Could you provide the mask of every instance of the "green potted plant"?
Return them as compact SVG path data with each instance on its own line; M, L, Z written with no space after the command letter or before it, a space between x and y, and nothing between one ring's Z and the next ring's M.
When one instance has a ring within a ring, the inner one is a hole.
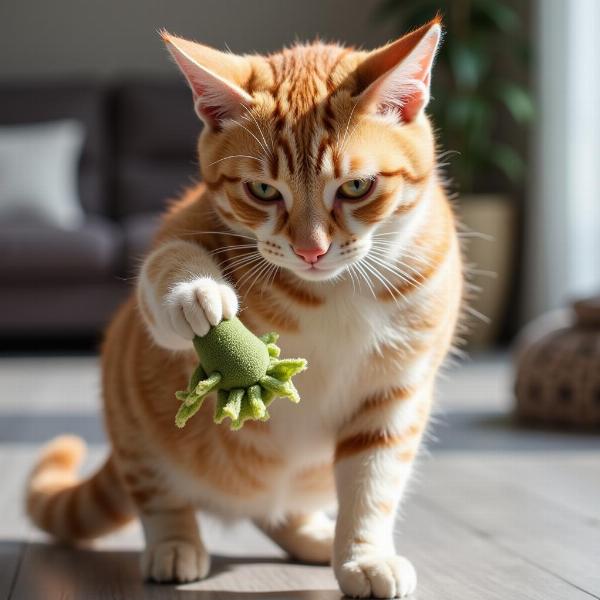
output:
M527 72L528 43L521 16L510 3L502 0L383 0L377 11L377 16L388 21L392 19L397 23L399 32L408 30L430 20L438 11L442 14L446 37L437 59L432 85L432 101L428 108L436 130L446 172L450 180L450 190L458 192L460 215L467 231L482 233L482 237L472 237L466 245L466 260L485 273L496 273L495 278L474 276L474 283L482 290L472 302L475 309L490 318L491 325L474 323L470 338L475 344L484 345L493 341L505 307L510 283L511 251L515 247L516 215L514 199L523 181L525 162L516 144L506 139L506 129L516 129L529 123L534 113L532 98L526 86L521 83Z

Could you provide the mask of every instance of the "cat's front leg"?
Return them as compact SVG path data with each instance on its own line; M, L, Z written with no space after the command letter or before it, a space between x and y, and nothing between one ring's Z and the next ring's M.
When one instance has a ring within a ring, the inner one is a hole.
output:
M162 245L149 255L143 264L138 282L138 305L148 328L156 343L171 350L185 350L191 348L191 341L195 335L203 336L223 319L232 318L238 311L238 301L234 289L225 281L219 268L206 249L196 243L180 240L173 240Z
M347 424L339 431L335 456L335 472L339 503L339 511L336 526L333 567L341 590L350 597L403 598L412 593L416 586L416 571L406 558L396 555L393 536L396 510L411 472L413 460L428 416L432 385L418 387L391 387L365 398L360 407Z

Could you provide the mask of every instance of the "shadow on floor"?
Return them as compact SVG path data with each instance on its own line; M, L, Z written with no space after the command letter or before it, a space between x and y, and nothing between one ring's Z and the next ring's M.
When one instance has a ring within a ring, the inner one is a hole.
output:
M329 567L310 566L270 557L213 556L211 572L207 580L179 586L142 582L139 566L139 553L131 551L108 551L74 548L56 544L31 543L26 545L17 541L0 542L0 572L13 571L8 598L56 600L66 598L71 600L108 599L147 600L288 600L340 600L341 596Z
M429 429L430 447L432 452L476 450L490 452L521 451L577 451L600 450L600 436L598 432L592 433L526 427L515 422L509 414L484 411L452 411L434 417L433 422ZM66 433L72 433L83 437L88 444L104 444L106 440L100 413L61 414L51 413L10 413L4 414L0 420L0 443L23 444L41 444L54 437Z
M488 452L533 451L577 451L600 450L600 436L597 432L587 432L535 427L529 427L517 422L510 414L487 411L449 411L444 414L435 416L429 431L431 439L430 448L433 453L441 451L463 451L472 450Z

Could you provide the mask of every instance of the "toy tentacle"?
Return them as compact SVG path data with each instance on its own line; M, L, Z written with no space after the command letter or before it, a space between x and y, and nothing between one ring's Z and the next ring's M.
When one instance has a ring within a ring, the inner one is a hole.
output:
M218 372L212 372L208 377L197 382L196 386L193 389L193 393L197 396L204 396L206 395L218 386L222 378L221 374Z
M197 367L194 371L190 379L188 386L188 391L193 391L201 380L206 379L207 375L200 363Z
M290 359L272 360L266 374L282 381L289 381L293 376L306 369L307 365L307 361L304 359Z
M258 337L260 340L267 345L271 344L275 344L278 340L279 338L279 334L275 332L270 332Z
M275 393L276 395L289 398L292 402L296 403L300 401L299 393L291 381L282 381L266 374L260 381L261 386Z
M176 415L175 419L175 423L178 428L183 428L186 424L189 419L196 414L201 407L203 403L206 396L198 397L195 402L189 404L185 402L181 405Z
M247 389L247 401L251 418L260 419L264 418L267 412L265 404L263 401L261 387L258 385L254 385Z
M177 391L175 395L177 399L181 400L187 406L191 406L203 398L217 387L221 379L221 373L215 372L206 378L196 382L196 384L192 387L191 381L187 391ZM193 378L195 378L201 375L198 368L194 373Z
M275 358L279 357L280 353L281 352L279 347L274 343L268 343L267 345L266 343L267 350L271 358Z
M217 402L217 408L215 412L215 421L218 423L222 423L225 418L229 417L232 421L236 421L239 417L242 406L242 399L244 396L244 390L240 389L235 389L228 392L221 390Z

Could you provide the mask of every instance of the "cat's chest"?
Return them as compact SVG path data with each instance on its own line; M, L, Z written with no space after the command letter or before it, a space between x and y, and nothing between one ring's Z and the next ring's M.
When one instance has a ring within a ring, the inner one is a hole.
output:
M279 341L283 357L305 357L308 362L308 369L295 377L294 381L302 399L299 405L280 400L270 405L272 434L280 446L280 452L285 453L295 469L304 464L313 464L330 460L335 442L335 435L340 421L356 402L356 383L365 377L364 368L365 358L375 343L376 332L386 315L368 302L351 301L347 298L341 301L303 313L300 320L301 326L297 332L283 332Z

